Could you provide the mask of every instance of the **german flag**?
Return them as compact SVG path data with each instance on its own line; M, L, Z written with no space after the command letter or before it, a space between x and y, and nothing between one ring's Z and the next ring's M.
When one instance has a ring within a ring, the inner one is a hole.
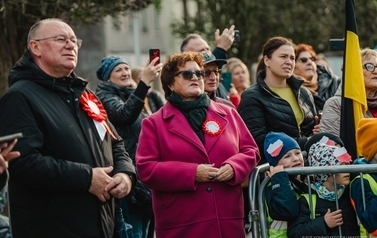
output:
M345 47L343 59L343 73L341 113L340 136L344 143L345 147L354 160L360 155L356 142L355 135L358 123L364 115L367 109L366 94L365 90L361 57L360 52L360 47L358 38L356 20L354 10L354 4L353 0L346 0L346 5L345 9L346 19L345 42Z

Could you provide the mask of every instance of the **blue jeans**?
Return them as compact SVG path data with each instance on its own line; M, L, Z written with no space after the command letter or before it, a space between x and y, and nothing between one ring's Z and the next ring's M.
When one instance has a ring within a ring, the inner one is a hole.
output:
M153 214L152 205L151 203L131 203L124 198L123 198L120 203L123 210L123 215L126 222L132 225L133 238L147 238L150 222Z

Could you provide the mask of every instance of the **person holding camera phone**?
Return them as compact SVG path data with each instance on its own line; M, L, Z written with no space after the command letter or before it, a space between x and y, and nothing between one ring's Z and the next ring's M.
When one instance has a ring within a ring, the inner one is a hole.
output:
M142 71L141 79L138 83L136 89L132 88L133 81L131 73L131 68L127 61L121 57L117 56L108 56L102 59L101 63L96 72L98 79L102 81L96 89L96 93L102 102L111 122L125 142L125 147L135 165L135 152L141 128L141 121L149 115L145 107L145 99L152 83L158 76L162 67L162 63L158 63L159 57L153 56ZM132 225L133 238L146 238L148 234L149 225L153 214L152 209L151 196L149 188L139 181L137 181L129 196L121 199L121 206L125 221Z
M68 24L58 18L48 18L37 22L29 29L27 47L22 57L14 66L9 74L10 87L0 99L0 134L5 135L21 132L23 136L14 147L20 153L20 157L8 164L10 176L8 184L11 231L14 238L25 237L31 238L50 237L58 238L73 237L92 237L113 238L116 233L115 226L117 217L116 208L116 200L128 195L136 179L135 168L124 147L124 143L108 119L102 104L88 86L88 82L74 74L78 59L78 55L82 42Z
M231 25L230 29L225 28L221 34L219 29L216 29L215 36L216 46L212 53L217 59L222 59L226 60L228 57L227 52L231 47L234 41L235 37L235 26ZM188 34L182 42L180 48L181 52L191 51L196 52L211 52L211 49L207 42L198 34ZM224 99L229 100L228 91L221 82L216 91L217 96Z
M229 59L227 64L223 66L222 71L224 72L223 76L223 82L225 86L225 81L227 81L229 85L229 95L230 99L234 105L238 108L240 101L242 93L248 88L250 87L250 75L249 71L246 65L239 59L234 57ZM230 75L224 75L225 74L229 73L228 74Z
M223 66L223 71L231 72L232 78L231 77L231 82L233 87L236 91L237 94L241 96L244 91L248 88L250 87L250 75L249 71L247 67L240 59L233 57L229 59L227 64Z

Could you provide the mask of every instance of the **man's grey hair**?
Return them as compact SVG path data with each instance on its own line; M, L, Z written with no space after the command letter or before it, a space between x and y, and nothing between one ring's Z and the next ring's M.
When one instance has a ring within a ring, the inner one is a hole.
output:
M48 19L44 19L37 22L32 26L31 27L28 34L27 43L27 47L29 47L29 43L35 36L35 35L39 29L40 29L43 24L47 22L58 21L63 22L63 20L58 18L46 18Z
M194 34L191 34L187 35L185 39L183 40L180 48L181 52L181 53L187 51L187 46L190 40L195 39L202 39L202 37L200 35L196 34L192 33Z

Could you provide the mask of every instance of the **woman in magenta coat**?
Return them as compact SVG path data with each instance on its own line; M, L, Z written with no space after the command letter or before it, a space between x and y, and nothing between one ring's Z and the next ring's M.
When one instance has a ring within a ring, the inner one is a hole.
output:
M200 54L192 52L186 52L172 55L163 66L161 74L161 79L167 102L159 111L143 120L142 128L136 155L136 163L140 178L152 191L152 200L155 217L156 236L165 238L176 237L204 237L208 238L231 237L245 237L243 199L241 183L245 181L260 159L258 148L249 131L235 109L225 105L214 102L204 93L204 82L203 59Z

